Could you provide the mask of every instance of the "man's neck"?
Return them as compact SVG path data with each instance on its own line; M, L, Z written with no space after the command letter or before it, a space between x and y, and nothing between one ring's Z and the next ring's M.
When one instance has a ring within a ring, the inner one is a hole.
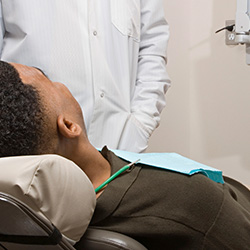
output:
M81 153L76 157L75 157L74 161L86 174L89 178L93 185L94 189L95 189L99 186L110 177L111 173L111 167L109 163L101 154L98 150L91 145L90 144L81 149L80 151Z

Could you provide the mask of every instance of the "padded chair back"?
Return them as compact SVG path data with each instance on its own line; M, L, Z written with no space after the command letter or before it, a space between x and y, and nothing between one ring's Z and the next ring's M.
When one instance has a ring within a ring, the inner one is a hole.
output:
M49 221L37 215L25 205L21 202L10 196L2 193L0 193L0 249L17 250L61 250L65 249L67 250L71 250L75 249L61 234L56 227L52 225Z

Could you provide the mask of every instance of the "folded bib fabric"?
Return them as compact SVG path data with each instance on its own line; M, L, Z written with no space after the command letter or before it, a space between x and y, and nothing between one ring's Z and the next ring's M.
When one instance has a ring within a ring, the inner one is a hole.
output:
M177 172L188 175L192 175L196 173L201 173L205 175L212 180L219 183L224 183L223 177L222 175L222 171L216 169L197 162L182 156L176 153L137 153L119 150L110 150L113 152L119 157L130 162L133 162L139 159L138 163L144 164L152 167L156 167L167 170Z
M84 172L75 164L71 161L57 155L41 155L37 156L23 156L0 158L0 191L13 196L29 206L35 212L51 221L60 231L67 238L74 242L78 241L84 233L88 226L94 211L96 200L94 189L92 184Z

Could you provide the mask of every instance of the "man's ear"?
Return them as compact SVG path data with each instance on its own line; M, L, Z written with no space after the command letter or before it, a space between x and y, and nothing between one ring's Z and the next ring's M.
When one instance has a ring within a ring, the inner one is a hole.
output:
M78 137L79 137L82 132L82 128L76 123L66 118L62 115L60 115L59 117L58 115L57 122L58 129L60 133L60 134L67 138L72 139Z

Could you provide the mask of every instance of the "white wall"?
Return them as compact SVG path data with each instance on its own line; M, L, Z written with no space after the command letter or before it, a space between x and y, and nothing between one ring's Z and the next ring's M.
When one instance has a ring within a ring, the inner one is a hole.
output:
M245 64L245 46L238 46L230 47L225 45L225 32L215 34L215 31L225 25L225 20L235 20L236 0L185 0L164 0L167 19L170 25L171 37L168 49L168 72L172 80L172 85L167 94L167 106L163 112L160 127L155 131L150 140L147 152L177 152L198 161L223 170L224 174L235 178L249 185L250 183L250 67Z

